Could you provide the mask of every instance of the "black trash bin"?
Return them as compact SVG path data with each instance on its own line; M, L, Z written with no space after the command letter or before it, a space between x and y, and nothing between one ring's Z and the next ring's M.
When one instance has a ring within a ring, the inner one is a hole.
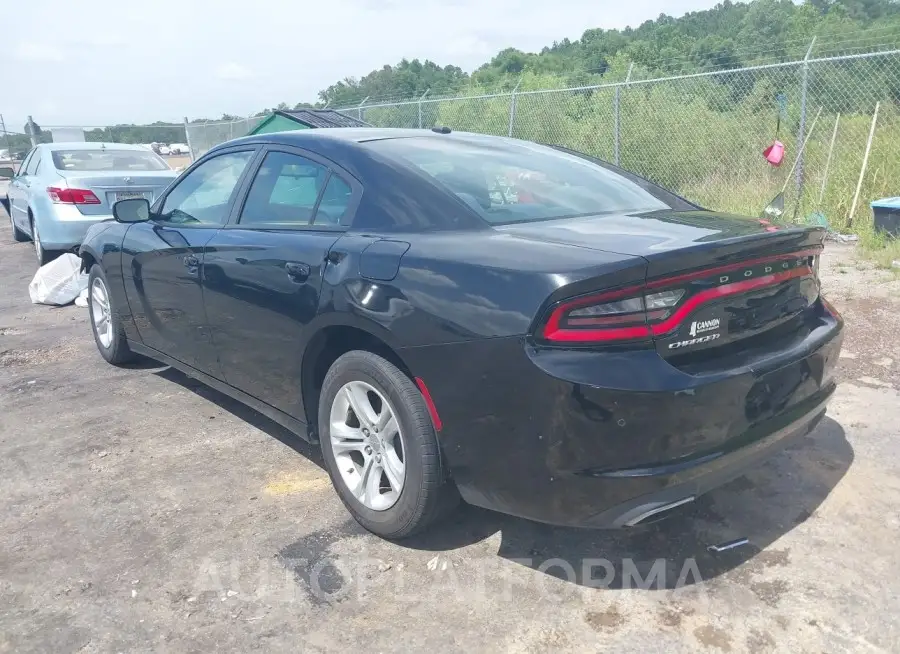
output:
M882 232L894 237L900 237L900 197L894 197L874 201L871 203L874 219L874 224L876 232Z

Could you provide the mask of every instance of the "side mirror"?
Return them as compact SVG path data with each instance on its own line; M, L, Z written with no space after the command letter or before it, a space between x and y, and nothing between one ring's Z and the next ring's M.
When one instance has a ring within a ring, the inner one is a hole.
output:
M11 179L15 176L15 170L11 167L5 166L0 168L0 178Z
M113 215L116 221L123 223L132 223L143 222L149 220L150 214L150 204L148 200L144 198L136 198L117 201L113 206Z

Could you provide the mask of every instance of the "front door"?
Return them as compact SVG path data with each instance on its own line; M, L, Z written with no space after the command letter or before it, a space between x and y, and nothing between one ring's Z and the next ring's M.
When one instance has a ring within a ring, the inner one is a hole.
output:
M144 344L215 377L221 377L206 318L200 277L205 246L227 220L242 179L255 152L252 148L219 154L200 163L173 187L148 222L135 224L127 231L123 244L123 268L128 299L140 337Z
M16 226L22 231L31 234L31 229L28 216L29 198L31 180L28 172L35 170L37 157L37 149L32 149L21 164L16 175L10 182L7 192L10 205L10 216Z
M267 153L251 184L237 223L218 231L208 244L204 261L204 298L212 333L226 382L305 422L300 385L301 358L309 337L307 326L318 311L320 290L330 248L343 232L340 222L354 199L353 182L332 171L326 163L293 153L272 150Z

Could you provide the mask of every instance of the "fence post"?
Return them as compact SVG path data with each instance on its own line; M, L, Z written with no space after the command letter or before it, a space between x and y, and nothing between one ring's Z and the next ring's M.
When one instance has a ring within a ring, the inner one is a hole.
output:
M13 154L9 142L9 138L8 133L5 126L5 122L1 113L0 116L0 129L3 133L5 144L10 160L12 160Z
M421 96L418 101L418 128L421 129L423 125L422 102L427 95L430 91L430 87Z
M801 96L800 105L800 118L798 130L797 143L803 143L805 131L809 68L809 61L816 39L814 36L805 55L802 66ZM795 174L796 174L795 181L797 193L797 199L798 207L802 194L802 190L804 174L802 152L799 152Z
M620 166L620 95L621 85L617 85L615 90L614 107L614 162L616 166ZM625 85L629 83L633 68L633 61L630 65L626 76Z
M362 122L362 108L364 104L368 101L370 96L368 96L361 102L360 102L357 108L358 115L358 119Z
M189 149L189 154L191 162L195 161L194 160L194 151L190 136L189 127L189 122L187 117L184 117L183 120L185 135L185 139Z
M510 110L508 132L508 137L513 137L513 131L517 105L517 92L521 82L521 78L520 78L513 90L511 95Z

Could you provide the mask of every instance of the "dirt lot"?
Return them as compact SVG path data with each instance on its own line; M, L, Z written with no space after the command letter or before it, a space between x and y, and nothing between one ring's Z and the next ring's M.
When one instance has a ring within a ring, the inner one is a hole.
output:
M169 167L175 170L188 167L191 163L191 159L189 155L168 155L163 157Z
M31 244L13 244L5 216L0 227L0 535L0 652L71 652L344 651L361 646L368 652L409 651L838 652L900 652L898 546L900 535L900 354L897 350L900 281L855 262L853 250L832 244L822 265L826 288L849 322L839 392L826 419L802 445L697 502L683 517L628 533L556 529L465 507L448 524L417 540L395 545L370 536L351 522L328 483L317 453L265 418L171 370L148 362L123 370L106 365L94 349L85 308L32 306L26 290L35 268ZM718 556L706 552L707 545L745 535L751 544Z

